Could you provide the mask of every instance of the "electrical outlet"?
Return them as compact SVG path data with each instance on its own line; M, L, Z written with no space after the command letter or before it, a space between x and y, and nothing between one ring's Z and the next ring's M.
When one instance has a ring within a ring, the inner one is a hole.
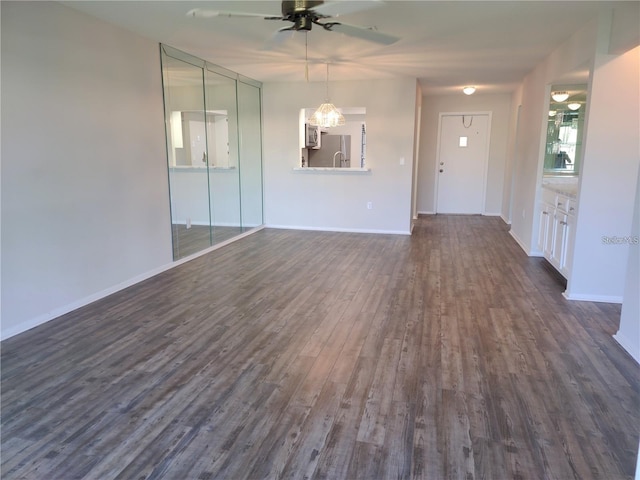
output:
M400 166L405 165L405 157L400 157L399 164L402 165Z
M370 200L368 203L367 201L367 209L371 210L373 208L373 204Z
M526 217L526 211L524 208L522 211L522 218L525 219Z

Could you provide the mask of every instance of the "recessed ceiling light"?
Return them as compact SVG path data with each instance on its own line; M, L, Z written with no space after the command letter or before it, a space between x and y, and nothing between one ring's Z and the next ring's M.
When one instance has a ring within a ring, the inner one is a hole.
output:
M471 95L476 91L476 87L472 86L467 86L463 88L463 92L467 95Z

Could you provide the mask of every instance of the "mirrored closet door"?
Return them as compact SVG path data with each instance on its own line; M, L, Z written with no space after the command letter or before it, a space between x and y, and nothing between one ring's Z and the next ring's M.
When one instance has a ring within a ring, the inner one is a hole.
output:
M174 259L182 258L233 238L248 230L263 225L262 202L261 99L261 84L167 46L161 45L167 151L169 178L173 248Z

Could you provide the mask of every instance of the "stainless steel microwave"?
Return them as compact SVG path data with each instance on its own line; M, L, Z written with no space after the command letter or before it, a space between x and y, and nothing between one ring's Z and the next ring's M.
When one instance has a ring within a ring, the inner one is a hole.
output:
M319 149L321 146L321 135L319 126L309 125L311 124L305 124L305 148Z

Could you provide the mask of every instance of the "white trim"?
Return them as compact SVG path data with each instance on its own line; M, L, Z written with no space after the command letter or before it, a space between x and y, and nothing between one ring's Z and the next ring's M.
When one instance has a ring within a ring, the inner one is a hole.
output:
M571 294L566 291L562 293L565 299L575 301L584 301L604 303L610 303L623 304L623 296L594 295L586 294Z
M480 214L484 216L499 217L506 223L504 224L510 225L510 224L505 218L503 214L498 212L488 212ZM437 213L433 211L418 211L417 214L420 215L434 215ZM442 213L441 215L447 215L446 213ZM414 219L416 218L418 217L414 217Z
M640 364L640 352L633 348L636 346L629 345L626 338L617 333L613 335L613 339L616 340L619 345L628 353Z
M503 213L501 213L498 215L502 218L501 219L506 223L504 224L511 225L511 221L510 221L506 218L505 217Z
M234 242L258 231L263 229L265 226L259 226L232 238L191 255L141 274L105 289L63 306L54 309L46 313L22 322L5 330L0 331L0 340L4 340L41 325L110 295L134 285L173 268Z
M267 224L266 228L289 230L318 231L345 233L357 233L380 234L407 235L411 235L411 231L389 230L365 229L340 228L338 227L318 227L304 226L282 225Z
M358 168L320 167L294 167L292 170L295 172L323 173L366 173L371 171L371 168Z
M191 224L193 226L203 226L215 228L216 227L234 227L238 228L241 227L241 223L223 222L219 222L211 225L208 221L193 221L192 219ZM171 223L173 225L177 225L186 226L187 222L181 219Z
M468 115L475 116L488 116L488 120L487 135L485 147L483 177L482 193L480 214L485 214L487 186L491 137L492 115L492 111L480 111L476 112L439 112L436 148L435 176L434 195L434 201L433 203L435 212L438 213L439 166L440 164L441 137L442 129L442 118L445 116L464 116ZM439 212L445 214L448 212Z
M542 256L537 254L539 253L537 252L531 251L527 249L525 245L518 236L514 233L512 229L508 231L511 236L521 248L528 256Z

